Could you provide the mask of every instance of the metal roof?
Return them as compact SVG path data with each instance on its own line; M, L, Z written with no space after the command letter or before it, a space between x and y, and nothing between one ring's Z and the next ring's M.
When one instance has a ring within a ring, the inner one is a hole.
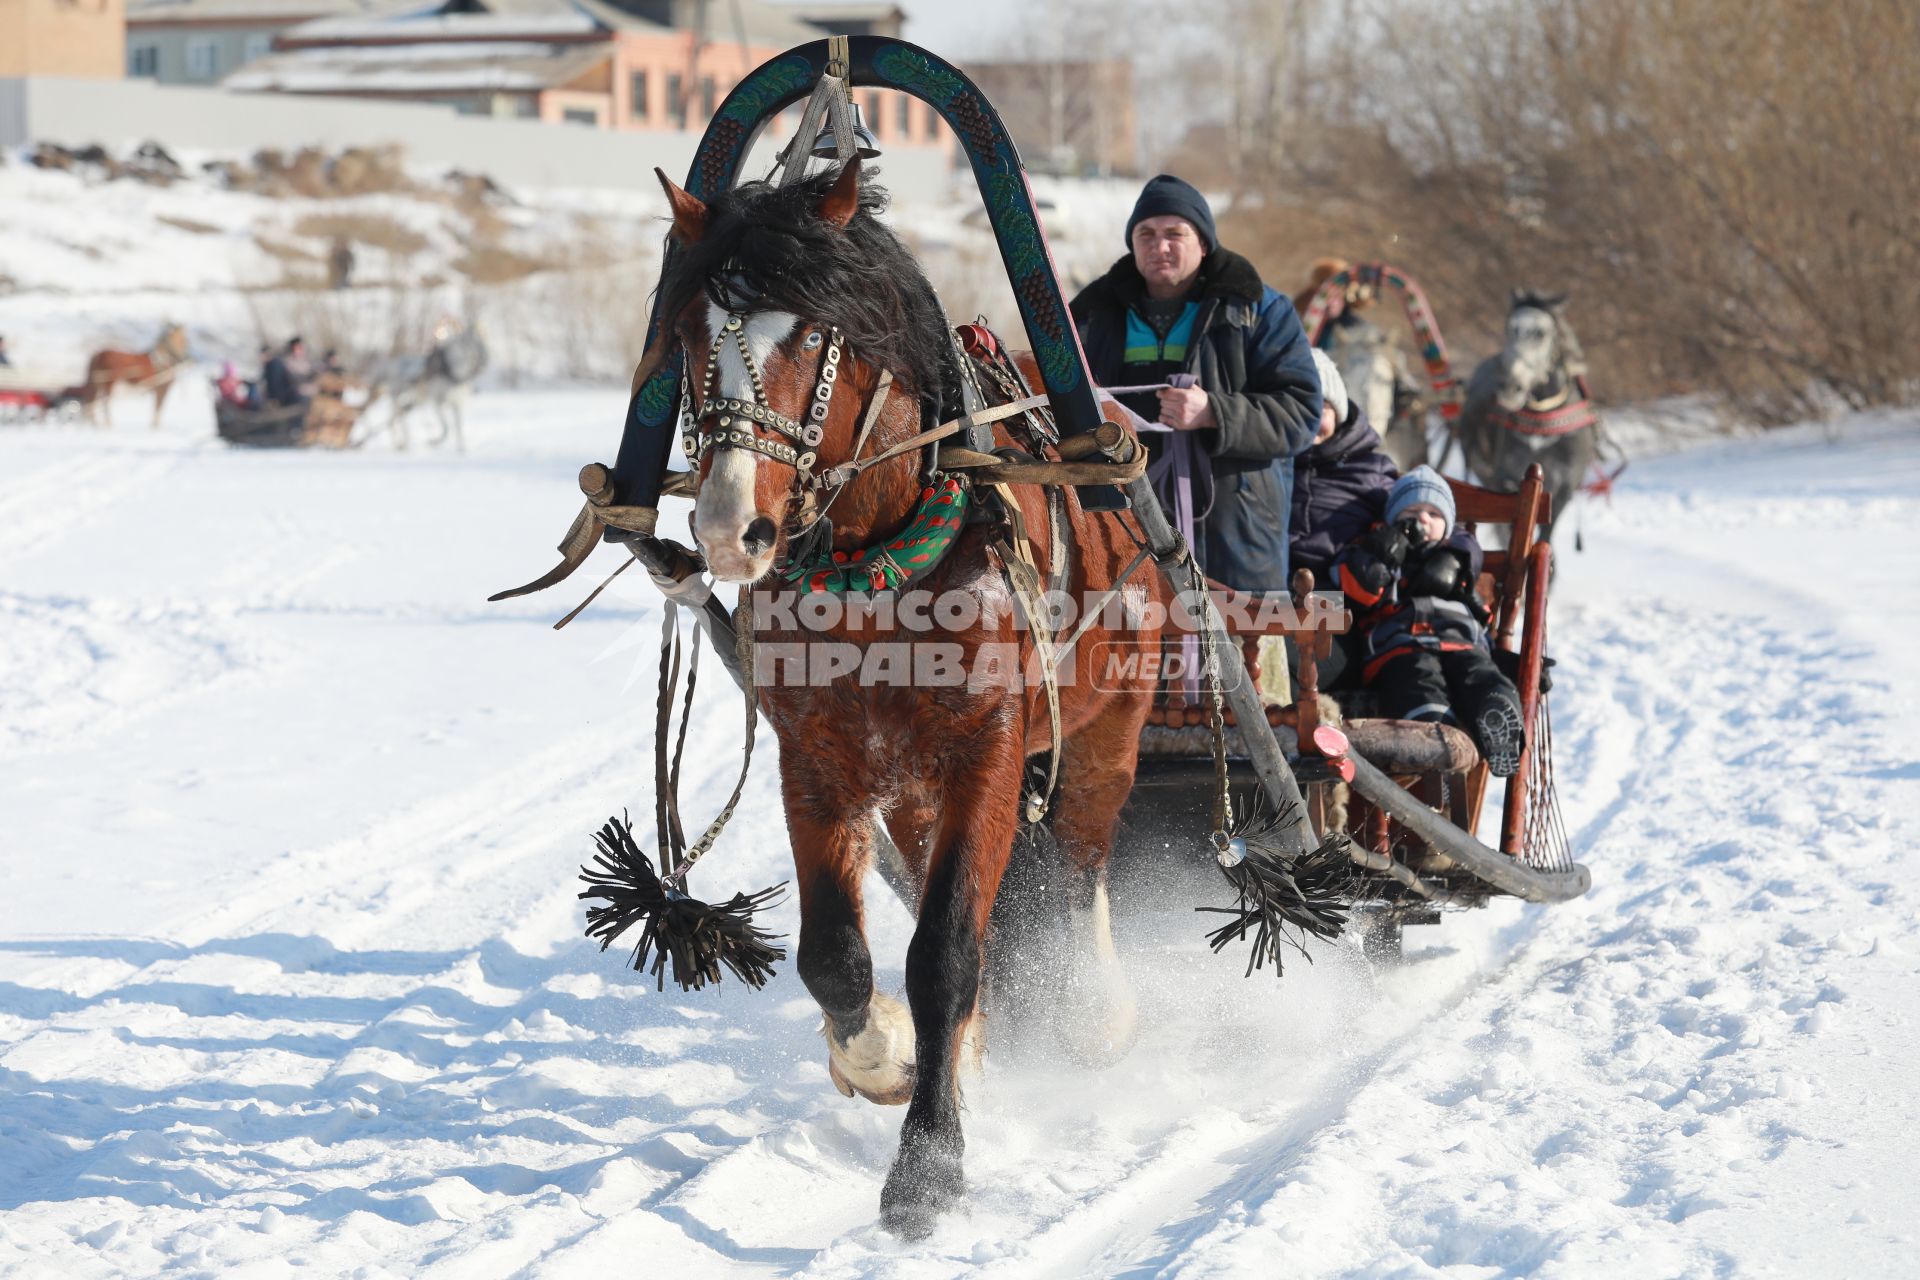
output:
M246 64L221 81L225 89L243 92L358 94L397 94L532 91L563 86L610 60L606 46L528 42L461 42L372 46L338 46L297 49L273 54Z

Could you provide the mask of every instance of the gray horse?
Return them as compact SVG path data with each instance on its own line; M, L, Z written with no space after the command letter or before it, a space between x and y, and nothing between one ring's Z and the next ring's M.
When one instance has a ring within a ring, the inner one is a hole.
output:
M457 322L445 321L435 329L435 345L426 356L397 357L378 376L376 394L383 389L392 399L389 425L397 449L408 448L407 417L418 408L431 408L442 429L433 443L437 448L451 439L457 451L464 452L463 415L468 388L486 367L489 354L476 326L461 326Z
M1530 464L1539 461L1554 499L1553 520L1557 524L1589 472L1598 454L1598 423L1587 401L1584 382L1586 367L1580 345L1564 314L1566 297L1516 289L1511 296L1503 352L1480 363L1471 377L1456 430L1470 468L1480 482L1494 489L1516 489Z
M1350 307L1330 322L1322 345L1337 368L1348 391L1381 436L1383 448L1402 472L1429 461L1425 421L1424 385L1413 375L1400 344L1384 329Z

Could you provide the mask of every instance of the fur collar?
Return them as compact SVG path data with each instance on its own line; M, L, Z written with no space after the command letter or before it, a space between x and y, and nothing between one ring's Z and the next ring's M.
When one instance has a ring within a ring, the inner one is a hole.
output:
M1242 256L1224 248L1217 248L1203 261L1196 300L1205 301L1211 298L1257 307L1264 295L1264 285L1252 263ZM1077 312L1084 306L1129 305L1145 296L1146 285L1130 254L1116 261L1107 273L1086 287L1075 301Z

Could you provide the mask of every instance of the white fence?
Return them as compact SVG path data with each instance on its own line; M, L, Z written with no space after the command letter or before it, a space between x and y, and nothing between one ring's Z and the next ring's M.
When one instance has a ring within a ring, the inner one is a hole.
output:
M147 80L110 81L36 77L0 79L0 147L47 141L75 147L95 143L117 150L152 139L171 149L245 153L267 147L402 145L409 163L484 173L506 186L637 189L657 190L653 170L656 165L678 180L687 172L699 139L695 133L619 131L460 115L443 106L273 94L233 94L218 89L159 85ZM883 161L893 190L932 197L947 190L948 164L944 151L930 147L890 147ZM745 172L757 176L771 157L766 138Z

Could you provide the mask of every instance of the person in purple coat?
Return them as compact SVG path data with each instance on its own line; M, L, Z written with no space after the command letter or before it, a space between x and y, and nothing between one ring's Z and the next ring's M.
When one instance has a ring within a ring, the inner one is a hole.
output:
M1398 476L1397 468L1381 446L1380 438L1357 402L1350 399L1335 364L1317 348L1312 355L1322 386L1323 412L1312 446L1295 457L1289 532L1291 567L1311 569L1317 590L1331 590L1330 571L1337 552L1384 519L1388 493Z

